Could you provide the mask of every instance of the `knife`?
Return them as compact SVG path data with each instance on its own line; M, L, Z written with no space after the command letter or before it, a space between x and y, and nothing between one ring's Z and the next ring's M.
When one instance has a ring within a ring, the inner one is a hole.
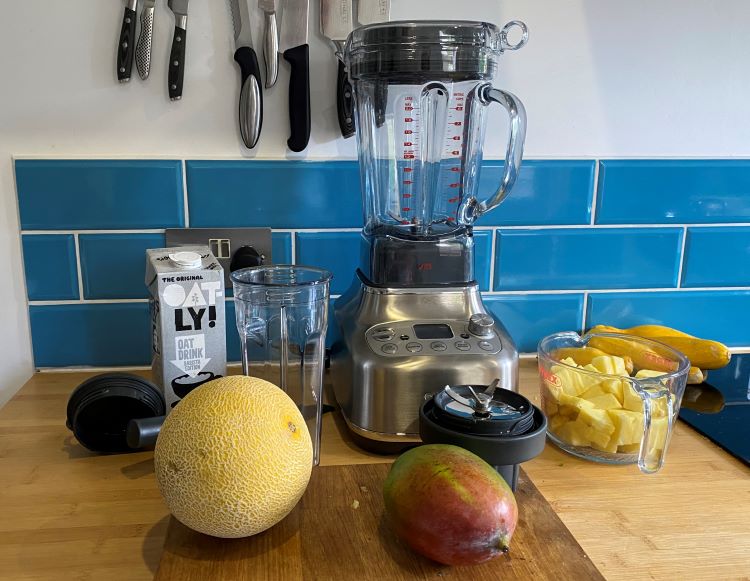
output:
M120 83L126 82L130 81L133 60L134 50L136 19L137 0L127 0L127 4L125 8L122 22L117 54L117 76Z
M382 22L388 22L390 18L391 0L359 0L358 7L358 21L362 26ZM388 85L385 83L377 83L374 95L375 123L377 127L382 127L385 122L385 110L387 103L387 89Z
M276 82L278 74L278 55L279 41L276 14L275 0L259 0L259 6L265 15L265 27L263 51L265 66L266 78L265 87L270 89Z
M255 148L260 135L262 124L263 105L260 76L260 69L255 51L253 47L247 0L230 0L230 5L235 37L235 48L234 59L239 66L241 74L241 87L239 101L239 126L242 139L246 147L250 149Z
M349 138L355 134L355 123L353 107L352 88L342 59L343 46L349 33L353 30L352 0L321 0L321 32L333 43L338 60L337 89L337 107L339 124L343 138Z
M155 4L155 0L145 0L144 4L141 11L141 28L138 41L136 48L136 63L139 74L143 81L149 77L151 57L153 28Z
M181 100L185 66L185 58L186 32L188 5L188 0L168 0L168 5L175 16L175 26L173 40L170 55L170 60L168 76L168 83L169 95L171 100Z
M358 7L358 21L362 26L376 23L390 21L390 16L391 0L359 0Z
M279 50L291 67L289 90L289 103L290 137L287 142L290 149L296 152L303 151L308 145L311 125L310 114L309 56L308 33L309 0L285 0L281 29L280 46Z

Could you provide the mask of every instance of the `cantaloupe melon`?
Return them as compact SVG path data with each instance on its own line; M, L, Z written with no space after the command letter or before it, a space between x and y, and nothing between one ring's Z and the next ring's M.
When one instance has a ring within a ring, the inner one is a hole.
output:
M242 376L230 376L206 383L188 394L166 419L159 435L154 455L155 471L160 490L172 514L185 525L204 534L227 538L245 537L264 531L280 521L293 509L305 491L311 474L313 459L312 442L305 422L295 403L279 388L264 380Z

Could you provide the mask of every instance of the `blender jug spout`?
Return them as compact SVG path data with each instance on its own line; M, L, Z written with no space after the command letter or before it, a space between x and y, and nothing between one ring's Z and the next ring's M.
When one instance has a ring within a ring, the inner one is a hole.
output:
M488 200L480 201L475 197L469 197L459 209L459 220L464 223L471 224L477 220L480 216L496 208L509 194L517 179L521 164L526 132L526 115L525 108L520 99L511 93L493 87L488 83L478 88L478 96L483 105L489 105L494 102L503 106L509 115L510 123L510 129L503 174L500 185L496 191Z

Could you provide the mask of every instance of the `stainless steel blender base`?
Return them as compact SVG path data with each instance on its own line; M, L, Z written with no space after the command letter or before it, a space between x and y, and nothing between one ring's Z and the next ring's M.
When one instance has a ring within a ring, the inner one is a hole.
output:
M343 337L332 346L331 367L335 397L352 432L364 438L381 442L419 442L419 410L426 396L442 389L445 385L488 384L496 378L500 379L500 387L517 391L518 357L516 349L505 329L498 321L488 320L484 329L470 323L471 315L490 315L484 306L476 282L460 286L425 288L375 288L359 277L349 290L336 301L333 311Z

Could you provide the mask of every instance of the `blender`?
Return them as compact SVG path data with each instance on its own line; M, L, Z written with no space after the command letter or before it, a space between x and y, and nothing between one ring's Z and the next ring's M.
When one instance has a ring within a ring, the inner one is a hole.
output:
M491 86L503 51L519 49L529 38L525 24L516 20L501 28L484 22L422 21L378 24L358 28L349 35L343 56L353 88L364 213L360 265L351 288L335 302L334 313L342 337L332 346L331 359L334 392L348 426L361 446L385 452L419 441L419 409L425 398L449 385L489 384L498 378L500 388L517 389L518 352L504 327L485 309L474 274L473 225L479 217L495 208L509 193L516 180L521 162L526 122L524 107L516 96ZM487 109L492 102L504 106L510 118L510 128L503 176L497 190L486 200L477 199ZM520 40L511 44L508 34L519 28Z

